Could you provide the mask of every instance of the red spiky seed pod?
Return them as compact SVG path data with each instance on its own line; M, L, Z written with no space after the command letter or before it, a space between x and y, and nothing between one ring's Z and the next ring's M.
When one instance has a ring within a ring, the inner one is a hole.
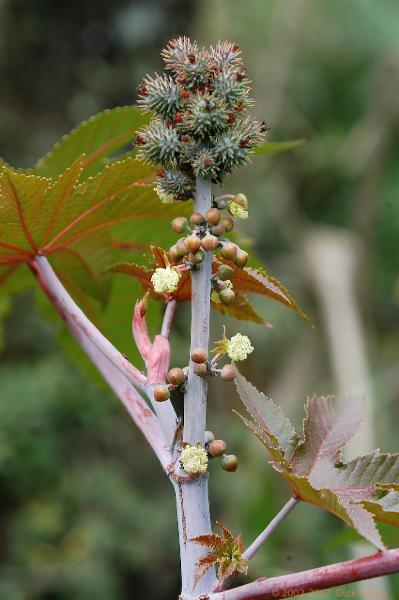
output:
M229 114L227 118L227 123L231 124L235 122L236 120L236 116L233 114Z
M204 215L199 212L194 212L190 217L190 222L194 225L200 225L204 223L205 222L205 218Z
M182 123L183 121L183 117L182 113L176 113L173 117L173 119L175 123Z
M227 445L225 441L220 439L215 439L208 444L208 448L207 449L209 454L214 458L223 456L227 448Z
M206 351L204 348L198 347L193 350L191 354L191 360L196 363L205 363L207 359L208 356Z
M228 260L232 260L232 261L236 258L237 252L237 248L238 247L233 244L224 244L220 252L222 257Z
M180 94L180 97L184 100L186 100L190 98L190 94L188 90L182 90Z
M209 224L216 225L220 222L221 218L221 214L218 208L211 208L205 213L205 217Z
M226 281L231 279L235 272L233 268L227 265L223 264L218 267L217 274L218 279L222 281Z
M230 472L234 472L237 470L238 466L238 460L237 456L233 455L226 455L222 457L221 465L222 467L225 471Z
M247 137L248 138L243 138L240 142L239 146L241 147L239 148L244 148L248 147L249 143L250 143L250 139Z
M136 136L135 143L138 145L145 145L146 143L146 138L143 134L139 134Z
M183 135L181 139L184 144L185 142L185 144L189 142L190 140L190 139L189 135Z
M225 231L228 232L232 231L234 228L234 219L231 217L227 216L222 219L222 222L225 227Z
M200 238L195 235L190 235L188 236L187 236L184 243L187 250L192 253L196 253L200 248L201 246L201 242Z
M180 385L185 381L185 375L182 369L180 368L176 367L171 369L170 369L167 375L167 381L171 384L175 386Z
M233 380L236 376L236 371L235 367L231 364L227 364L222 367L220 375L223 380L225 381L229 381Z
M204 363L199 363L194 366L194 372L197 376L202 377L209 377L210 375L206 364Z
M188 221L186 217L176 217L176 218L172 220L171 225L172 229L177 233L182 233L187 230L188 226Z
M138 87L138 91L141 95L146 96L148 95L148 86L143 82L141 83L140 83Z
M156 171L156 175L161 178L165 177L165 171L163 169L159 169L161 170Z
M154 399L158 402L162 402L168 400L170 397L170 393L168 387L163 385L157 385L154 389Z
M248 261L248 253L238 248L236 257L234 261L236 265L240 268L244 268L246 265Z
M206 251L210 251L215 250L219 243L219 241L217 237L210 234L206 234L204 238L202 240L202 246Z
M194 64L196 62L196 58L194 54L192 53L191 52L188 56L188 59L191 64Z
M235 301L235 297L236 297L234 292L232 289L226 288L228 289L223 289L219 291L219 297L222 303L228 306L234 303Z

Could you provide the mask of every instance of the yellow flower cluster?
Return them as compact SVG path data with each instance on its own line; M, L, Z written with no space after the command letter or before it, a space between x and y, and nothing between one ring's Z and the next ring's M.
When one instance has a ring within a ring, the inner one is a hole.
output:
M165 268L157 268L151 277L151 281L154 288L155 292L160 293L170 293L176 290L181 276L182 275L175 270L169 267Z
M183 468L187 473L194 474L198 474L203 473L207 471L208 463L208 456L206 450L199 444L194 445L186 445L182 451L181 456L181 461Z
M249 338L245 335L238 333L231 338L227 340L226 347L226 351L230 359L234 361L241 361L246 359L249 354L253 352L254 349Z

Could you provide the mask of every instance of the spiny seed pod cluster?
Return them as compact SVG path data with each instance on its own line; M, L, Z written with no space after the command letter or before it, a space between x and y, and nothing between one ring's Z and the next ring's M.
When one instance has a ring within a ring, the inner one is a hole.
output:
M233 455L228 455L225 453L227 449L227 445L225 441L220 439L215 439L214 434L210 431L205 431L205 448L208 454L209 458L221 458L221 465L223 469L229 472L233 472L237 470L238 466L238 461L237 456Z
M159 167L156 190L162 201L186 200L192 197L195 190L195 178L199 176L219 184L234 168L247 162L254 147L263 140L267 129L265 125L251 118L248 111L253 102L249 95L250 82L245 72L240 50L237 45L229 42L220 43L207 49L199 48L196 42L186 37L180 37L170 41L162 53L167 73L145 78L138 87L139 98L138 103L143 110L153 112L155 116L151 123L138 134L136 141L141 156L149 163Z

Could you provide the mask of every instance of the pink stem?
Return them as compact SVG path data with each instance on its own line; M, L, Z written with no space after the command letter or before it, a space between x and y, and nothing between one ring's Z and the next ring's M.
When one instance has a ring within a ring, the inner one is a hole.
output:
M157 417L138 393L135 386L145 389L146 377L132 365L122 355L101 333L86 316L76 304L62 285L45 257L37 256L31 264L39 283L79 344L95 365L113 390L123 403L136 424L142 432L153 449L165 471L172 460L159 422Z
M277 600L285 598L292 598L319 590L327 589L352 583L362 580L378 577L399 572L399 549L392 549L366 557L334 564L310 570L278 577L268 578L261 578L251 583L226 591L209 594L207 600Z
M177 305L176 300L170 300L167 304L165 309L162 326L161 333L164 336L168 338L170 333L173 321L175 310Z

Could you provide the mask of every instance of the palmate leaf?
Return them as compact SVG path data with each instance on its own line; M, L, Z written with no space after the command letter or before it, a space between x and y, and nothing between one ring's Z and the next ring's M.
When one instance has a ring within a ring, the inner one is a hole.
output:
M236 379L237 390L253 421L240 417L266 447L272 458L272 465L288 482L297 498L325 509L340 518L365 538L380 549L384 547L374 520L379 520L399 526L399 454L384 454L377 450L365 456L360 456L346 463L341 460L342 449L358 429L362 419L364 407L362 399L354 397L314 396L308 399L303 436L299 441L290 423L278 408L239 374Z
M115 225L133 220L171 218L180 213L179 203L165 205L161 203L146 179L152 175L151 169L132 157L106 166L96 176L79 183L85 160L84 156L77 159L56 181L34 175L29 175L4 167L0 175L0 265L2 269L0 275L4 280L13 273L17 264L31 261L36 254L51 255L62 252L64 266L71 268L74 262L73 274L76 286L90 289L100 299L104 299L104 282L98 280L98 272L111 263L113 250L108 230ZM61 263L61 257L54 262ZM85 276L75 278L79 273Z
M237 573L247 573L248 563L246 559L242 557L243 549L243 545L241 536L234 537L232 533L224 526L218 522L217 523L223 535L213 533L201 535L191 539L190 541L195 543L212 549L212 551L205 554L197 561L197 568L195 578L196 584L211 566L215 564L217 571L217 576L220 581L225 579Z
M84 169L81 180L94 175L106 164L108 157L114 155L116 151L131 143L137 130L150 121L150 114L144 114L135 105L105 110L83 122L60 140L46 156L39 160L32 172L36 174L55 179L76 161L81 155L85 153Z
M276 279L271 277L263 270L250 268L240 269L231 262L214 255L212 267L213 274L217 271L221 264L227 264L235 271L231 278L236 296L236 301L231 305L227 306L214 301L211 302L212 307L223 314L239 319L269 325L255 310L246 296L245 292L255 293L269 297L289 307L306 320L307 318L287 291ZM127 274L137 279L148 292L156 299L167 302L171 297L180 303L191 299L191 278L187 271L183 271L177 290L170 294L155 294L150 279L156 267L166 267L165 256L167 256L169 263L173 262L169 254L159 247L151 246L153 261L151 266L143 266L132 263L125 262L114 265L109 269L110 272ZM143 246L140 251L145 252L147 248Z

